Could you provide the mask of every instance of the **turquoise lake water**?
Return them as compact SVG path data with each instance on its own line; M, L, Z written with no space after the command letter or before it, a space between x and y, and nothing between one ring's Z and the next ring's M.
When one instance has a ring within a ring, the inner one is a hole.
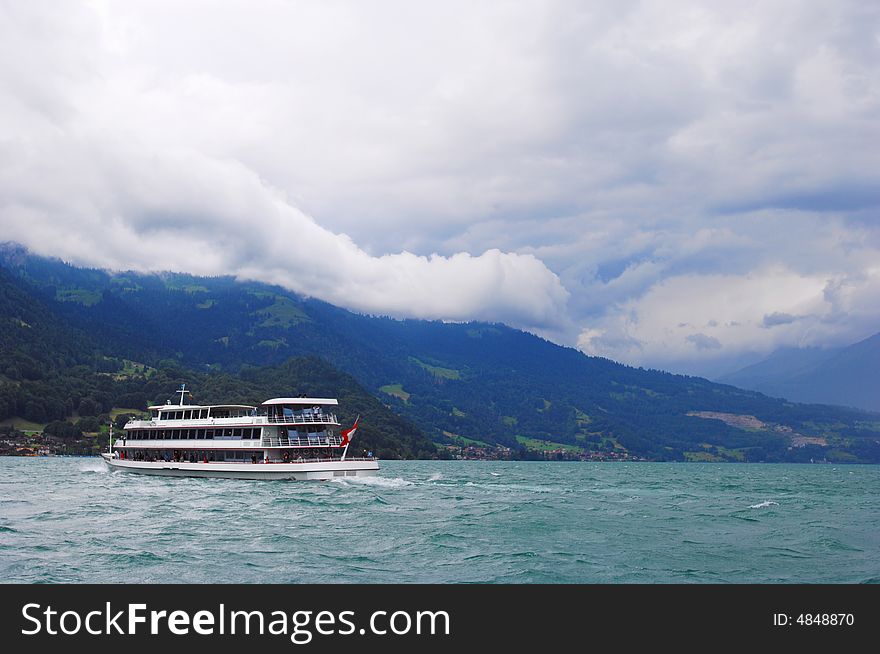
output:
M707 583L880 582L880 466L429 461L383 461L379 478L325 482L300 482L167 478L108 471L100 459L66 457L31 459L4 457L0 459L0 580L7 582L278 583L382 582L599 583Z

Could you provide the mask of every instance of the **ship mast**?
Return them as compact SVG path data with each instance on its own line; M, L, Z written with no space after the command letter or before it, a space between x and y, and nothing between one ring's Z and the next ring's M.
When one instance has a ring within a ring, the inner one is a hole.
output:
M180 399L179 406L184 406L184 397L189 392L185 390L185 384L181 384L180 389L176 391L176 395L178 392L180 395Z

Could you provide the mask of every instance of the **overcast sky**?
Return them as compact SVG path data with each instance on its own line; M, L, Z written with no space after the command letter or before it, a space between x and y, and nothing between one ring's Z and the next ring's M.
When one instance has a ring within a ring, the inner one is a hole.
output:
M358 311L405 317L501 321L624 363L713 375L781 346L844 345L880 331L880 3L860 1L659 2L280 2L171 1L124 2L0 2L0 237L75 263L108 268L226 274L270 282Z

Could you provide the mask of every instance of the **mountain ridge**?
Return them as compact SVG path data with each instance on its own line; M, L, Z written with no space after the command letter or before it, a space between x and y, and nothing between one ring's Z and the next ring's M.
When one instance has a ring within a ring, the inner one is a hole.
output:
M778 350L762 361L719 378L719 382L726 383L799 402L819 402L880 412L880 332L848 346L824 349L814 348L786 348Z

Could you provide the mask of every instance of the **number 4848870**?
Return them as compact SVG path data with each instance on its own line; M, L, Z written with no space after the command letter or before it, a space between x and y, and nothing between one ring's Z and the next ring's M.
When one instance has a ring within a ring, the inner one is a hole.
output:
M854 624L854 615L846 613L830 613L832 614L821 613L813 614L807 613L805 614L800 614L795 621L798 624L804 626L850 626Z

